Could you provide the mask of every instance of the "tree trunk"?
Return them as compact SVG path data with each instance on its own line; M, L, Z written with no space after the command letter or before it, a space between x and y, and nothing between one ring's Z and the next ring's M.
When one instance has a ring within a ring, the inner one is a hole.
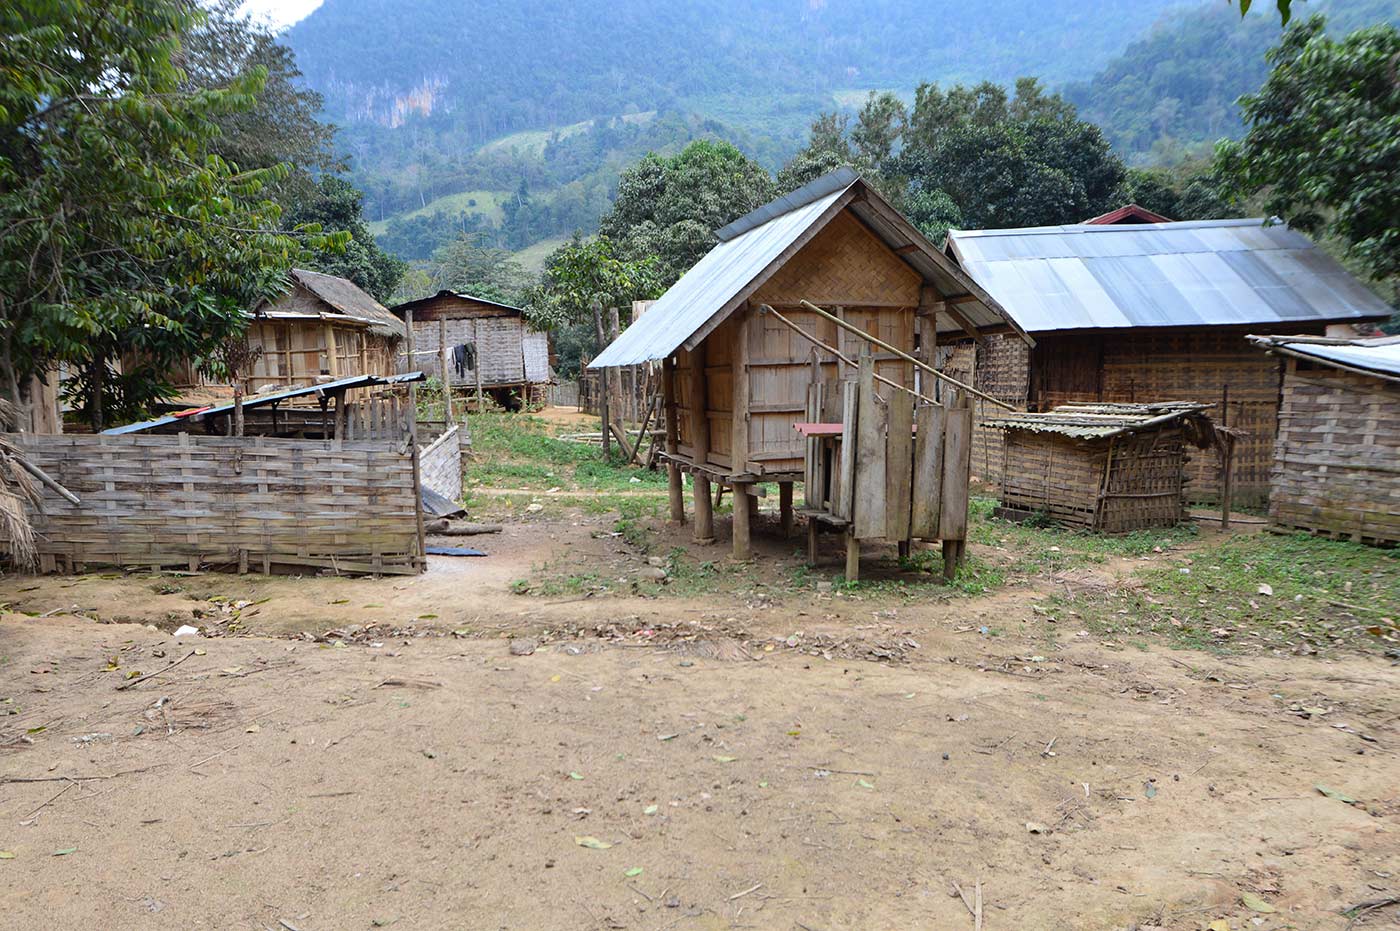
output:
M625 424L629 414L630 408L623 394L621 369L615 366L605 370L610 383L609 388L610 397L614 400L613 411L614 418L620 423ZM620 323L618 307L614 306L609 308L609 343L616 340L620 334Z
M106 372L105 357L100 357L93 360L90 364L90 380L92 395L90 402L90 420L94 433L101 433L105 425L104 402L104 396L106 384Z

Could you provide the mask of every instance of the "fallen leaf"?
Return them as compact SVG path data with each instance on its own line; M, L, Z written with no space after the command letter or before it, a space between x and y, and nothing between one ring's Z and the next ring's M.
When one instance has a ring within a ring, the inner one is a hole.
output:
M601 850L610 849L613 845L596 837L585 835L583 836L574 836L574 842L578 845L590 849Z
M16 857L15 853L11 851L0 850L0 859L15 859Z
M738 759L736 757L719 755L712 756L716 762L723 763L729 763L734 762Z
M251 734L260 732L260 725L254 724L245 729L245 733Z
M568 774L568 778L572 780L580 781L585 778L579 773L575 771L570 771Z
M759 788L766 788L770 785L767 781L760 781L758 784Z
M1245 891L1241 893L1241 900L1246 907L1254 911L1262 913L1272 913L1278 910L1253 892Z
M1206 931L1231 931L1231 930L1228 920L1224 919L1217 919L1209 924Z
M857 780L856 785L859 787L867 789L875 789L874 785L865 779L861 779Z
M556 683L562 680L562 676L556 674L550 678L549 682Z
M333 605L345 604L349 602L349 599L344 598L333 600L329 603Z
M203 656L207 654L207 651L203 649L195 649L193 653L197 656Z
M1319 784L1315 786L1316 790L1325 796L1348 804L1354 804L1357 800L1338 791Z
M659 809L659 805L653 804L644 808L643 813L646 815L651 815L656 814Z
M625 871L624 875L629 878L641 875L645 870L641 867L632 867Z
M1272 587L1266 583L1261 583L1257 589L1258 594L1268 596L1272 596L1274 593Z
M69 848L65 848L53 851L52 856L65 856L76 852L78 848L74 847Z
M658 735L657 739L662 742L669 741L680 735L676 733L672 733L668 734Z

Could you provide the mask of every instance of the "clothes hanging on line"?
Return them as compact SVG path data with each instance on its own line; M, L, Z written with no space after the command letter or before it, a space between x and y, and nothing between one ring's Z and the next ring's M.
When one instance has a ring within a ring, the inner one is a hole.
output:
M474 371L476 367L476 348L474 340L456 345L452 352L456 373L459 378L465 378L468 371Z

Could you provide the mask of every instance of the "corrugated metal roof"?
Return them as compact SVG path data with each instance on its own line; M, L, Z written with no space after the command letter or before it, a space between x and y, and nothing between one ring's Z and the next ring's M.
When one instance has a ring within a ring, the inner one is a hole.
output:
M246 396L243 402L244 409L247 410L286 400L310 395L331 393L342 389L423 381L426 377L421 370L389 376L365 375L351 376L329 382L281 391ZM135 433L184 420L197 422L205 417L226 414L233 411L234 405L229 403L190 410L142 422L128 424L104 430L103 434L116 435Z
M840 210L848 208L892 249L918 246L898 255L947 297L970 296L958 309L976 327L1015 326L1013 321L980 286L942 254L850 169L839 169L746 215L717 232L721 241L589 364L589 368L629 365L666 358L720 313L724 313L782 253L809 232L816 232ZM940 331L953 332L958 325L939 315Z
M1400 336L1360 339L1301 338L1266 336L1249 336L1250 340L1263 348L1374 373L1380 377L1400 380Z
M1047 412L1022 412L985 419L982 425L994 428L1056 434L1079 439L1098 439L1131 433L1149 426L1156 426L1186 417L1202 417L1207 405L1188 402L1170 402L1153 404L1086 403L1061 405Z
M959 262L1027 331L1160 326L1271 324L1376 318L1390 315L1391 308L1304 236L1281 224L1265 225L1262 219L1241 219L1117 225L1086 224L1006 230L950 231L949 248Z

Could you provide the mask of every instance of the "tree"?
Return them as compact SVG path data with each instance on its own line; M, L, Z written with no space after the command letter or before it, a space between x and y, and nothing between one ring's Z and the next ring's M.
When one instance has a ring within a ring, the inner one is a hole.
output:
M1046 93L1036 79L1021 78L1010 96L1003 87L986 82L970 88L958 85L943 93L936 85L920 85L894 173L908 178L909 198L929 205L938 201L923 199L940 192L949 198L968 228L1017 227L1073 223L1110 208L1126 170L1096 127L1078 119L1075 109L1058 95Z
M285 225L292 229L307 225L344 232L346 237L311 253L304 264L313 270L346 278L380 301L388 300L407 268L407 263L380 248L362 216L362 193L341 177L328 174L315 184L310 195L297 198L287 210Z
M603 310L628 305L632 301L657 297L665 287L660 264L653 256L638 261L619 258L617 245L604 235L586 240L577 235L554 251L546 261L540 284L527 293L525 304L526 315L537 327L570 334L568 344L581 353L588 340L578 338L591 322L596 351L610 341ZM564 372L577 371L580 357L565 358L561 352L560 367Z
M1232 203L1221 179L1210 164L1197 161L1170 168L1129 169L1115 199L1121 204L1134 203L1174 220L1222 219L1241 216L1238 206Z
M0 379L9 398L22 401L20 385L64 362L74 375L68 390L95 430L116 418L136 415L170 391L166 374L176 360L200 358L246 327L245 309L282 292L288 267L302 255L302 241L279 230L280 208L263 196L267 185L287 177L283 168L239 169L210 151L221 117L251 107L266 75L256 68L217 90L182 91L174 56L201 14L186 0L113 0L98 5L77 0L23 0L0 11L0 215ZM310 225L302 231L306 245L320 249L348 237L322 235Z
M777 190L787 192L841 167L850 167L892 200L899 204L904 190L904 178L887 176L896 165L892 157L906 126L908 114L904 103L892 93L870 91L853 127L845 113L822 113L810 127L808 146L790 159L777 175Z
M1395 76L1396 61L1400 61L1400 31L1389 25L1372 26L1335 41L1324 33L1324 20L1316 15L1290 28L1268 57L1273 69L1259 92L1240 99L1248 133L1240 142L1222 142L1217 149L1217 167L1241 195L1263 194L1265 209L1305 232L1338 239L1371 276L1392 282L1400 273L1400 186L1395 181L1400 168L1400 85Z
M1292 0L1276 0L1276 7L1279 14L1281 23L1286 26L1289 22L1291 18L1291 12ZM1248 14L1254 0L1239 0L1240 15L1243 17Z
M334 149L335 127L318 118L324 104L321 95L305 86L292 49L280 43L268 27L247 14L243 0L213 0L185 33L173 60L183 73L179 87L186 92L225 89L258 70L263 74L261 89L250 106L215 115L214 120L219 130L207 149L243 170L287 165L288 176L267 191L287 209L318 197L315 175L341 173L347 166Z
M322 97L302 84L294 53L265 26L245 13L243 0L214 0L205 15L197 18L184 35L174 61L184 72L179 86L184 93L226 89L254 74L261 74L260 89L248 106L215 114L216 131L206 149L242 170L281 167L286 175L265 192L284 208L283 228L293 229L306 224L319 224L323 229L349 232L351 238L344 246L315 251L305 263L314 270L345 277L378 299L387 300L407 266L381 248L362 217L363 194L342 178L346 162L333 151L335 127L320 120Z
M655 256L663 283L673 283L717 243L714 231L773 198L774 184L770 175L731 144L703 140L693 142L673 158L651 153L623 173L612 209L602 217L599 233L615 245L618 257L636 263Z
M464 236L435 251L429 271L432 291L450 290L512 305L518 304L523 298L529 286L530 276L512 253L503 249L480 245L480 236Z

